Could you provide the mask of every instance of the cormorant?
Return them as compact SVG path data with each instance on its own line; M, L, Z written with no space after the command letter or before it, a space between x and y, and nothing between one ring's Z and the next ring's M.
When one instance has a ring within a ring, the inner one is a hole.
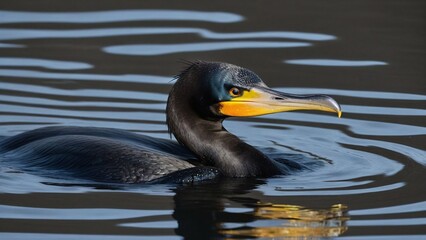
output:
M284 164L271 159L254 147L244 142L223 127L222 122L228 117L246 117L295 110L317 110L335 112L341 115L341 110L337 102L330 97L323 95L297 95L282 93L268 88L255 73L247 69L226 63L197 61L193 63L177 76L168 98L166 111L168 128L180 144L169 140L154 138L116 129L88 127L69 127L63 126L45 127L2 139L0 143L0 161L14 163L21 169L52 177L64 178L68 177L115 183L188 182L206 180L221 177L268 177L287 173Z

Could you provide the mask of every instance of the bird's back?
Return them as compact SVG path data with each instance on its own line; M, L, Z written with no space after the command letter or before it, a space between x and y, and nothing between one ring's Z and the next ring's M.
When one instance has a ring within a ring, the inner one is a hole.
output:
M194 161L194 157L188 150L172 141L154 138L116 129L77 127L48 127L27 132L0 140L0 159L4 162L11 163L20 168L28 171L36 171L50 177L75 177L98 181L135 183L136 182L147 182L167 175L173 172L194 167L189 161Z

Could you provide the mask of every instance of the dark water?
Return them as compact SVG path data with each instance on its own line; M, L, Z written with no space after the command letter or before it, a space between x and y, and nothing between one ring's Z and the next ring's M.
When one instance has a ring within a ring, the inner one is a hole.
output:
M270 238L298 237L315 238L339 237L345 239L426 239L426 126L426 67L426 5L424 1L212 1L208 2L190 1L36 1L2 0L0 7L0 136L7 136L44 126L65 125L112 127L168 139L164 111L167 94L172 84L171 77L184 67L180 60L211 60L228 62L249 68L259 74L270 87L293 93L322 93L331 95L341 104L344 112L341 120L330 114L306 112L285 113L248 119L229 119L224 126L248 142L271 154L319 163L312 171L302 171L285 177L268 179L238 179L212 184L189 186L157 185L153 186L99 185L45 178L19 171L3 164L0 168L0 239L147 239Z

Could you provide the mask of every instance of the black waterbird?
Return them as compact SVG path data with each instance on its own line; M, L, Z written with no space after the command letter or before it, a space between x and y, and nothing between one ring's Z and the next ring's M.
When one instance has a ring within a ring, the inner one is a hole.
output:
M236 136L226 131L222 124L223 120L228 117L246 117L295 110L317 110L341 113L339 105L330 97L323 95L296 95L279 92L268 88L258 76L250 70L226 63L206 62L194 62L178 76L168 98L166 112L169 131L174 134L180 145L170 140L159 139L141 135L122 130L105 128L56 126L37 129L14 136L5 138L0 141L0 161L14 163L23 169L51 176L80 178L102 182L125 183L160 182L189 182L205 180L221 177L268 177L287 173L284 165L269 158L257 149L241 140Z

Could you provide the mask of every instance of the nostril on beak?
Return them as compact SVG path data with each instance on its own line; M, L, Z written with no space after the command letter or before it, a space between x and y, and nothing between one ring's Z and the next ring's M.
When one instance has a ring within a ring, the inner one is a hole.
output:
M280 97L274 97L274 100L284 100L284 98Z

